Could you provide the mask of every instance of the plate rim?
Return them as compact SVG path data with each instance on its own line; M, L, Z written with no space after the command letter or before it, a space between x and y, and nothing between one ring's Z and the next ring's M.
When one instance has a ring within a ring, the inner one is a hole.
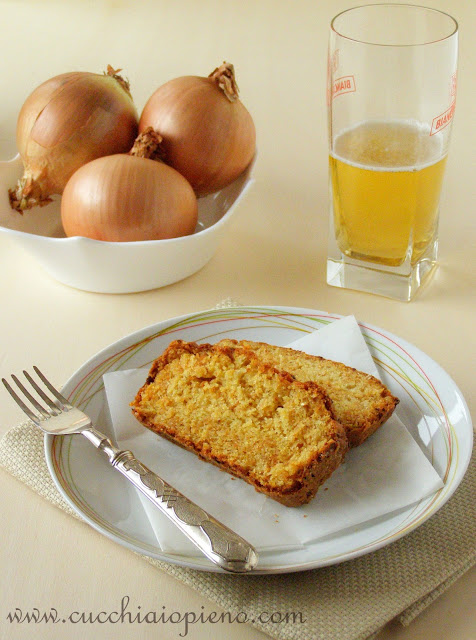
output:
M401 348L410 348L418 357L422 356L434 367L447 377L454 386L467 418L468 433L470 445L465 454L461 451L458 465L455 470L456 477L448 488L446 482L442 488L430 497L439 496L442 492L446 491L436 508L416 522L392 535L390 540L383 538L339 555L331 555L324 559L314 559L296 564L278 563L272 566L258 567L248 575L258 575L287 573L307 570L339 564L376 551L400 539L415 530L436 514L452 496L461 482L470 463L474 437L471 416L465 398L453 378L432 358L414 344L372 323L356 320L361 328L373 331L392 341ZM217 307L183 314L152 323L123 336L99 350L87 359L65 382L62 389L67 389L80 379L85 370L92 371L102 357L109 354L112 348L123 347L125 343L136 344L138 339L177 323L214 312L243 311L243 313L261 311L266 316L278 316L282 314L292 316L321 316L333 321L347 317L341 314L301 307L274 305L237 305L227 307ZM151 557L166 563L207 572L224 572L204 557L198 556L189 556L151 550L146 552L147 544L142 542L133 545L113 532L108 531L92 518L85 514L66 492L56 473L53 461L53 450L57 437L45 433L44 440L45 456L49 472L61 496L78 515L96 530L117 543L141 555ZM74 388L67 393L73 394ZM232 320L239 320L238 316ZM223 321L222 317L217 322Z

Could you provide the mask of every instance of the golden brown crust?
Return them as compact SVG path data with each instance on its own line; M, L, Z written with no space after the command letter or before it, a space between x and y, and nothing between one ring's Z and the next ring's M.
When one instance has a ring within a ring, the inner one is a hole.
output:
M382 425L391 415L399 402L381 381L370 374L366 374L346 365L317 356L313 356L287 347L278 347L261 342L226 339L217 344L231 348L245 348L254 350L258 357L278 368L284 368L300 381L307 380L316 381L328 396L334 408L334 418L344 426L351 448L360 445ZM350 384L348 391L343 384L347 381L365 388L364 396L355 394ZM335 374L337 382L332 379Z
M349 445L345 432L342 428L337 428L332 438L328 442L325 448L317 453L312 463L296 480L292 488L284 491L278 491L264 485L246 470L236 465L230 465L228 461L206 454L191 441L185 442L163 429L159 429L147 420L140 417L140 413L133 412L141 423L152 431L184 449L196 454L201 459L241 479L254 486L256 491L264 494L285 506L296 507L308 503L312 500L320 486L326 481L343 461Z
M298 506L311 500L319 487L341 463L348 448L348 443L345 431L341 425L333 419L332 405L320 386L311 381L300 382L287 372L279 370L268 363L262 362L252 350L235 346L188 343L181 341L174 341L152 365L145 383L137 393L135 400L131 404L134 415L147 428L198 455L201 459L205 460L253 485L257 490L287 506ZM153 384L159 372L163 371L171 363L185 354L208 354L218 353L224 354L232 360L238 355L253 362L253 366L264 374L276 376L286 386L304 391L311 404L316 406L316 419L321 415L326 425L326 439L323 445L315 450L305 466L301 466L286 485L278 488L263 482L253 470L230 460L191 438L187 438L175 428L173 423L165 421L153 423L142 409L142 400L148 386Z

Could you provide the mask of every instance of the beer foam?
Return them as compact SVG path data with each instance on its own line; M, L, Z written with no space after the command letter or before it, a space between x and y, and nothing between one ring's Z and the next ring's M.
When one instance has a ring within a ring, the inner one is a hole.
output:
M364 120L351 127L343 130L334 137L333 149L329 154L335 159L357 168L374 171L395 172L417 171L433 165L440 161L447 154L443 154L443 139L437 135L430 136L430 125L419 121L409 119ZM409 160L403 163L402 159ZM382 160L378 160L379 154Z

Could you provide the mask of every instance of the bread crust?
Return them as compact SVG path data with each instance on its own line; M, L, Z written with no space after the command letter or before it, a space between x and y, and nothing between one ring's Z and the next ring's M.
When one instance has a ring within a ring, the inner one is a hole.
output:
M245 340L224 339L217 344L231 348L245 348L253 350L262 360L280 368L279 360L280 354L285 356L286 360L287 371L301 381L305 380L299 366L294 367L291 361L295 359L297 363L308 363L310 367L315 369L318 379L310 377L311 381L317 382L328 396L334 408L334 418L344 426L351 447L359 446L370 436L391 416L400 400L392 395L386 386L374 376L359 371L342 363L329 360L319 356L315 356L287 347L279 347L262 342L257 342ZM355 400L352 411L344 410L337 396L335 385L326 382L324 373L320 376L320 370L329 367L342 379L353 379L368 388L369 398L366 407L361 398ZM373 397L370 401L370 391Z
M185 449L193 452L202 459L239 478L254 486L255 489L286 506L294 507L310 502L318 489L330 476L342 462L348 449L348 442L344 428L334 418L332 404L326 394L319 385L312 381L300 382L287 372L279 370L268 363L262 362L252 350L236 346L201 344L177 340L172 342L162 355L153 362L145 383L137 393L135 399L131 404L133 414L145 427ZM292 479L292 483L284 488L278 488L263 484L253 470L230 461L225 457L203 448L200 443L184 437L169 424L162 422L155 425L141 408L142 398L147 387L155 381L157 374L173 361L186 353L195 355L210 352L223 353L233 360L237 354L246 355L262 373L271 372L286 385L301 389L309 395L310 402L319 403L326 413L326 420L330 421L326 442L320 449L315 451L305 467L300 468Z

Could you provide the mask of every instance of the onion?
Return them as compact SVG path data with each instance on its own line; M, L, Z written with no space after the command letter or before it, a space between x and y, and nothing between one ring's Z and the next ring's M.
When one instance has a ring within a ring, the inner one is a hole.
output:
M99 240L117 242L166 239L192 234L196 226L198 211L197 200L192 188L185 178L174 169L155 159L157 146L160 141L151 130L139 136L130 154L117 154L96 159L86 164L76 171L65 187L61 203L61 214L64 230L67 236L83 236Z
M176 169L187 178L199 196L219 190L230 183L240 175L250 163L255 153L256 135L252 117L239 99L233 65L224 63L207 77L185 76L174 79L159 87L147 102L142 112L139 124L139 132L151 126L162 136L165 162Z
M36 205L42 206L50 202L52 194L61 194L68 180L79 167L98 157L130 151L138 132L138 115L130 94L128 83L119 76L117 71L109 67L104 75L85 72L67 73L54 77L37 87L26 100L19 114L17 125L17 146L24 165L24 175L19 181L16 188L9 191L11 207L21 212Z

